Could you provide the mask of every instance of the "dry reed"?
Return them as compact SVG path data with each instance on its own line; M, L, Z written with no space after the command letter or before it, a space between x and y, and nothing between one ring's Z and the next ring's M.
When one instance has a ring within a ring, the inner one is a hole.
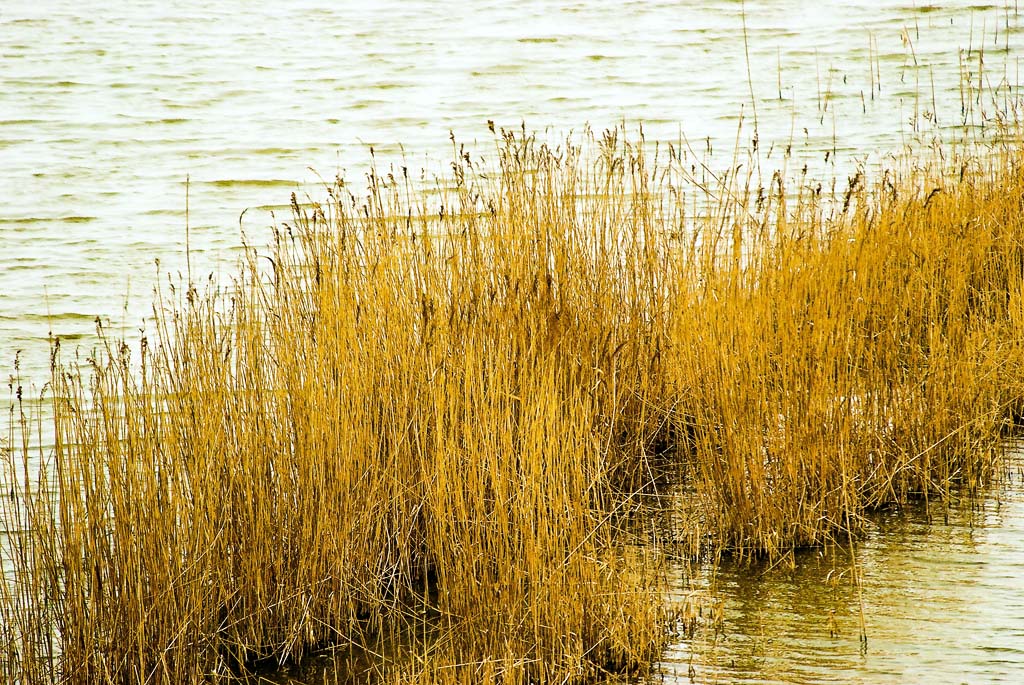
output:
M367 648L409 632L423 634L412 661L380 655L379 676L413 682L579 682L647 669L665 639L658 548L630 545L637 495L661 486L666 472L685 467L701 506L692 546L771 555L856 532L863 512L879 505L983 486L992 471L1000 432L1020 414L1024 180L1017 151L1009 147L960 172L853 178L846 193L827 200L817 188L725 174L709 186L691 178L691 161L677 149L654 151L616 131L550 148L521 131L498 138L494 169L457 148L450 184L435 197L415 190L403 169L369 173L367 193L357 198L340 179L319 203L293 205L293 220L277 227L267 256L248 249L234 284L158 290L153 329L134 350L109 336L90 358L65 365L56 340L51 384L53 449L39 448L15 378L4 519L1 674L10 682L174 683L229 679L329 644Z

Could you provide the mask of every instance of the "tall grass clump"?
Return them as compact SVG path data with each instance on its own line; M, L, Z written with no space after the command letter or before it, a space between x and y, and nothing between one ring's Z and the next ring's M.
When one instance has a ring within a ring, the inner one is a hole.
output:
M94 354L69 359L55 340L52 378L43 393L52 414L52 447L41 448L49 431L22 404L22 383L12 379L12 420L5 503L2 676L18 682L172 683L223 680L300 658L320 645L353 646L378 654L377 675L408 682L588 682L607 675L644 672L664 640L658 544L636 546L638 496L678 482L690 484L699 516L685 523L691 554L712 550L774 555L857 532L866 510L919 497L945 498L986 485L1003 432L1020 414L1024 178L1015 146L927 170L858 175L834 195L780 172L768 184L732 173L694 180L695 163L675 147L660 151L617 131L549 147L524 131L498 135L493 165L456 147L451 174L432 192L409 179L405 168L371 169L364 192L337 180L318 202L292 203L292 220L274 227L269 251L247 249L234 282L160 286L151 328L135 347L103 334ZM374 646L390 641L414 653L405 661Z
M820 184L787 188L778 174L769 189L741 183L725 187L715 220L697 240L696 258L675 303L671 335L673 354L667 371L685 402L682 414L695 433L694 479L715 544L741 553L781 554L796 546L821 544L839 533L857 532L864 511L917 498L949 498L953 492L974 492L989 481L997 461L1001 436L1020 416L1021 309L1024 224L1021 218L1022 181L1019 152L1007 150L957 162L957 175L930 159L911 160L920 168L897 174L882 171L873 182L860 172L848 179L846 190L822 200Z
M293 660L319 644L368 643L432 617L431 630L450 673L489 668L513 681L574 682L645 667L660 641L655 566L638 562L615 547L617 520L649 478L641 455L663 427L652 405L659 376L650 369L652 330L663 327L650 310L652 260L636 215L602 198L628 199L621 167L585 168L574 146L557 151L510 133L501 144L498 176L471 179L471 158L462 156L436 210L409 192L408 180L370 172L367 195L356 198L340 180L322 204L293 205L293 220L276 228L268 256L249 252L233 287L164 289L156 295L155 326L136 351L113 339L85 362L88 374L62 364L56 347L50 397L55 435L53 452L31 458L27 447L11 475L25 490L6 511L22 535L13 546L13 580L5 586L6 676L27 681L110 682L186 682L242 674L260 662Z

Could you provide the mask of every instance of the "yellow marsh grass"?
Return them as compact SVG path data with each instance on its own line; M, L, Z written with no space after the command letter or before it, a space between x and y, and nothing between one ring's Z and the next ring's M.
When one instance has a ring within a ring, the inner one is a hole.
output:
M993 469L1000 431L1020 410L1024 182L1015 152L998 151L972 172L857 179L832 204L815 189L726 175L711 186L690 179L690 161L673 148L655 160L615 132L554 149L507 131L497 142L497 165L485 174L459 149L449 188L433 199L413 191L401 171L370 174L367 194L356 198L341 181L279 228L266 258L250 250L233 286L157 294L155 329L135 353L112 341L80 373L55 363L51 387L56 448L37 464L29 442L16 442L3 511L8 530L2 603L5 678L25 682L177 683L229 678L262 661L283 662L322 644L362 645L418 627L441 637L413 662L381 666L385 678L415 682L577 682L646 669L664 640L658 549L624 545L636 494L659 486L668 467L686 465L700 504L688 539L723 551L775 555L857 531L864 510L913 497L948 497L952 488L983 486Z

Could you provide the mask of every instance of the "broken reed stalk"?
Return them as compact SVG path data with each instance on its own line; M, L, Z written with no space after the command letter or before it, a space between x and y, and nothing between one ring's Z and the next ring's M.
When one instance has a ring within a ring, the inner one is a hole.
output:
M358 198L340 180L320 203L293 206L293 221L277 227L266 259L249 249L233 285L157 291L155 329L136 350L111 339L83 364L64 365L58 341L47 396L53 407L53 452L36 453L16 401L8 465L11 494L5 501L2 676L11 681L182 683L231 678L265 662L283 663L323 644L367 646L410 629L431 633L415 663L384 657L388 677L419 682L576 682L647 668L664 641L658 548L632 546L622 525L637 493L657 487L666 466L686 464L702 506L697 543L743 555L776 554L857 532L863 512L880 505L981 487L993 472L1000 431L1020 414L1024 313L1024 181L1017 148L1003 148L962 173L851 178L846 196L831 202L817 189L724 174L715 188L692 181L683 151L654 152L618 130L551 148L529 135L505 131L497 142L497 168L487 168L459 148L449 188L436 199L411 192L403 172L370 173L367 194Z

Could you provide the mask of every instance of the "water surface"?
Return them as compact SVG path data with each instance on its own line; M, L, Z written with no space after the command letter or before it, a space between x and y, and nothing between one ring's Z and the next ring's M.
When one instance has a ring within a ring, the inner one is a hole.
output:
M660 666L666 682L743 683L1020 683L1024 668L1024 462L1018 453L1008 468L1006 487L978 503L916 505L870 516L865 536L852 546L799 553L794 564L705 566L696 573L680 567L677 598L705 604L695 634L685 634L668 649Z

